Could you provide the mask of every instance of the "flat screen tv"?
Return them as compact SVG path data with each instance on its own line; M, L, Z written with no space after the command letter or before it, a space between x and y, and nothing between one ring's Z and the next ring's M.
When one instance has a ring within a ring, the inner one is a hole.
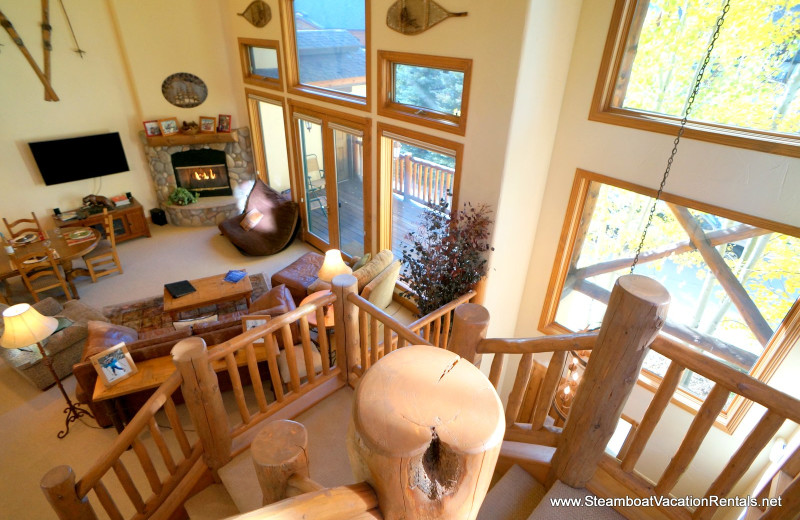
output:
M97 177L117 173L129 171L128 165L120 137L118 132L72 138L35 142L29 143L30 149L44 181L46 185L52 185Z

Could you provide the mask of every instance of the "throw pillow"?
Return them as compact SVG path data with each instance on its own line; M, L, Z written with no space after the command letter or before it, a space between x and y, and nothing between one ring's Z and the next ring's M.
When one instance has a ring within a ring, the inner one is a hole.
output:
M394 257L392 251L388 249L384 249L377 254L362 267L353 273L358 282L358 292L361 293L362 289L388 266L390 265Z
M92 356L101 352L121 342L130 343L138 339L138 334L136 330L125 326L104 322L92 320L88 322L88 337L82 360L86 360Z
M257 209L254 208L247 212L240 223L241 227L246 231L253 229L263 218L263 214Z
M367 253L355 261L352 267L353 271L355 271L359 269L365 265L371 258L371 253Z

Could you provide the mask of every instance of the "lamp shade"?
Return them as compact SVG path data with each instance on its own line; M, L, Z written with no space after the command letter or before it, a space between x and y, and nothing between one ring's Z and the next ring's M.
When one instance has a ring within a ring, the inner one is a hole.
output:
M22 348L37 343L50 336L58 328L58 319L42 315L27 303L10 306L3 313L4 331L0 341L1 346L9 349Z
M338 249L333 249L326 252L323 264L318 273L318 278L326 282L331 282L334 277L341 274L352 274L352 269L344 263L341 253Z

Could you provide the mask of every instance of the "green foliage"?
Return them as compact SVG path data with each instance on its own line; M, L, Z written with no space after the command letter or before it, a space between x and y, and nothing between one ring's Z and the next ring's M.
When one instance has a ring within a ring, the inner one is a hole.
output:
M451 218L446 200L442 199L436 207L426 209L419 230L407 234L411 245L402 247L402 260L406 268L404 276L411 290L406 296L416 297L420 315L428 314L471 290L486 274L487 262L484 253L492 249L489 244L492 222L490 208L483 204L476 207L468 203Z
M699 92L692 109L691 119L746 128L787 133L800 133L800 63L797 58L800 42L800 3L781 0L732 0ZM623 107L681 117L697 71L705 55L709 41L724 2L707 0L651 0L636 50L636 56L626 85L622 78L618 87L624 95ZM627 78L627 70L620 75Z
M403 104L421 107L452 115L459 115L461 108L464 74L461 72L417 66L396 65L394 78L395 88L395 102Z
M181 187L176 187L170 195L169 198L169 202L175 205L184 206L193 203L197 201L199 197L197 193L193 193L185 188Z

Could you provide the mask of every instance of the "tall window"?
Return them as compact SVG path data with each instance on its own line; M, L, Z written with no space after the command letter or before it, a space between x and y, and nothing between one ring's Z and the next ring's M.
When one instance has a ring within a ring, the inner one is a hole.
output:
M693 104L687 136L800 157L800 3L780 0L732 0L699 92ZM682 115L697 72L704 58L723 2L658 0L618 0L592 108L591 119L671 133Z
M298 93L318 97L363 108L367 107L368 49L368 12L366 0L282 0L282 17L287 47L287 75L291 91Z
M792 341L786 341L785 327L800 327L797 309L800 296L800 229L664 194L657 208L635 271L656 279L668 289L672 298L668 318L661 332L742 372L763 380L768 379L790 347ZM572 196L574 206L569 210L562 236L562 244L551 280L550 300L545 307L540 325L547 332L576 331L599 327L615 280L629 270L653 201L653 191L587 172L578 172ZM703 400L713 384L702 376L688 372L680 384L686 402L697 404ZM646 358L643 366L646 379L664 376L669 361L652 351ZM740 404L734 401L723 412L730 423Z
M463 135L465 134L472 60L383 51L379 51L379 114Z
M271 187L289 198L291 197L291 186L290 173L287 149L287 141L284 122L284 107L282 99L249 89L246 90L249 116L251 122L254 159L259 177Z
M409 232L416 231L422 222L422 216L425 211L435 210L438 203L443 199L449 203L448 212L457 205L457 201L462 145L379 123L378 127L380 139L379 162L381 168L379 189L380 237L381 248L391 248L396 257L400 257L404 246L410 245L407 236Z

